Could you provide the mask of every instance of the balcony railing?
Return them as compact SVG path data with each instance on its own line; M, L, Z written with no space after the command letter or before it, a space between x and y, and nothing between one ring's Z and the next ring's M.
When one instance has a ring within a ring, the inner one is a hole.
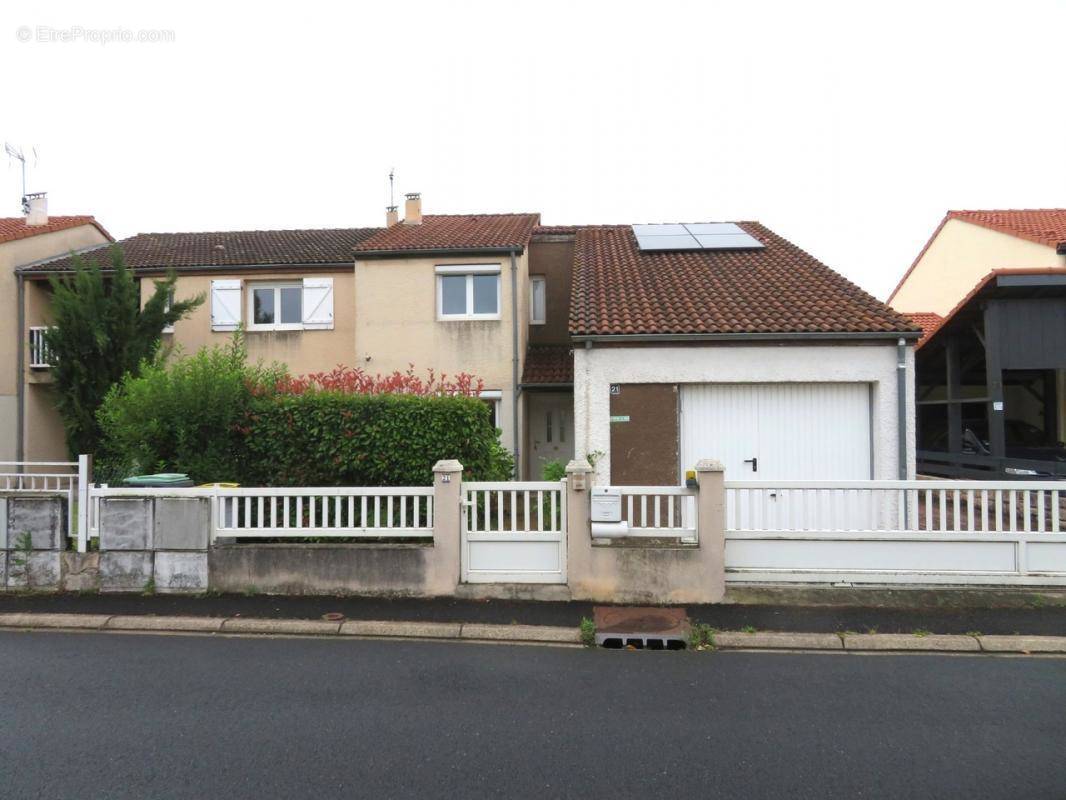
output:
M51 367L51 362L50 353L47 347L45 334L50 329L45 326L31 326L29 329L29 367L32 369L47 369Z

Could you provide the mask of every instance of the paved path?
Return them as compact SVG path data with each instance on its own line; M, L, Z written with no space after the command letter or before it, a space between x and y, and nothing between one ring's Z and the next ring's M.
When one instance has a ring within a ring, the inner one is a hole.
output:
M420 642L0 632L0 768L3 796L65 798L587 797L885 797L1060 798L1066 795L1066 660L1046 658L632 652Z

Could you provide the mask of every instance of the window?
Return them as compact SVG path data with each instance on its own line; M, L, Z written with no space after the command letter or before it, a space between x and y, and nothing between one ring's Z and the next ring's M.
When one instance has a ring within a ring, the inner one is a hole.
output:
M438 319L445 320L500 319L500 265L449 265L436 267L438 287Z
M302 283L255 283L248 286L248 317L250 330L296 330L302 328L302 299L303 287Z
M168 295L167 299L164 306L164 311L168 313L171 309L174 301L174 293L172 289ZM165 325L160 332L166 334L174 334L174 323Z
M546 278L543 276L532 276L530 279L530 323L536 325L543 325L546 321Z
M501 429L500 411L502 396L502 391L496 390L487 390L481 392L479 396L481 400L489 406L492 423L496 429Z

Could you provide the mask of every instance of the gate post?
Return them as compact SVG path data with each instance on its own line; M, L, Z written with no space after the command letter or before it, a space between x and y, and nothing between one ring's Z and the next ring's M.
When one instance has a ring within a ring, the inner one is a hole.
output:
M440 460L433 467L434 477L433 520L434 568L431 575L427 576L427 587L433 595L453 595L460 581L461 573L461 525L462 515L465 511L461 504L463 499L462 488L463 465L458 460Z
M571 460L566 467L566 491L565 495L566 511L567 583L571 588L580 587L579 596L584 597L584 584L590 580L592 568L590 506L590 496L593 468L587 459Z
M708 602L717 603L723 600L725 593L725 570L724 566L726 513L725 506L724 467L718 461L703 459L696 464L697 481L698 485L697 510L698 543L701 553L701 559L706 570L710 597Z

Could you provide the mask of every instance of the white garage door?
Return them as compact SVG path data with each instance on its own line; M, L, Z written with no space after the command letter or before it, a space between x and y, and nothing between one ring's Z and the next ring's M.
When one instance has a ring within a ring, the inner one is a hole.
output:
M774 480L871 479L870 391L868 384L783 383L779 384L707 384L681 386L681 471L692 469L699 458L713 458L724 464L727 480Z

